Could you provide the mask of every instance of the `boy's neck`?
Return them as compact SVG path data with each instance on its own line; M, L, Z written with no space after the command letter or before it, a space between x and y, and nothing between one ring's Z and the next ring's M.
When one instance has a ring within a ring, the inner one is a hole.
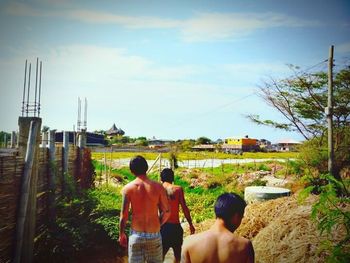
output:
M216 218L215 222L211 228L212 230L221 231L219 232L224 231L228 231L232 233L234 233L237 228L235 226L231 225L232 226L227 226L227 225L224 221L224 220L220 218ZM235 229L232 229L233 228Z
M136 179L137 178L141 180L145 180L148 179L147 175L145 174L141 175L136 175Z

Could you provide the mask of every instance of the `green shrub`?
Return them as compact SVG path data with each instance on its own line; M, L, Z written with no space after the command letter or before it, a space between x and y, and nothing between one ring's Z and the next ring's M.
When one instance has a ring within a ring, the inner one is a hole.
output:
M121 203L120 189L105 186L82 192L78 195L66 197L59 200L56 206L56 224L50 228L47 232L38 239L35 260L38 262L46 262L50 261L57 262L74 262L74 257L78 253L102 246L112 240L117 240L119 232L119 218ZM115 245L117 248L117 241Z
M261 163L260 165L259 163L258 170L261 171L271 171L271 168L266 165L265 163Z
M337 180L332 176L325 174L320 176L320 179L327 183L318 186L312 185L300 192L299 197L300 201L303 201L311 192L319 192L319 200L313 205L311 217L317 225L321 234L326 232L328 239L322 243L319 252L326 251L328 255L327 262L332 262L341 263L350 262L350 212L348 209L350 205L350 196L349 192L350 188L350 180L348 179L341 182ZM333 238L334 231L336 231L339 226L345 227L344 238L338 242L335 242Z
M253 181L246 184L246 186L266 186L267 182L266 180L256 179L253 180Z

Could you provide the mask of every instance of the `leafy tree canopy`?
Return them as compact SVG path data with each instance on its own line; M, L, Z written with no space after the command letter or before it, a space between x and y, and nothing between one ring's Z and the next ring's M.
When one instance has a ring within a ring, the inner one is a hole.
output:
M206 137L200 137L196 140L196 144L210 144L212 143L211 139L210 139Z
M266 82L259 88L258 95L269 105L278 111L284 118L286 122L277 122L273 120L261 120L258 115L253 115L247 116L253 121L259 124L266 125L276 128L291 131L297 131L308 141L313 141L307 145L314 145L317 152L324 151L327 157L327 117L325 113L328 97L328 76L326 72L306 73L300 73L296 72L297 67L290 66L295 74L291 77L278 80L272 78ZM339 179L339 173L341 169L350 165L350 66L344 66L334 74L333 97L333 123L335 163L336 168L334 176ZM327 158L320 158L317 167L322 173L322 167L327 167ZM317 142L317 147L314 142Z
M271 120L261 120L259 115L253 115L247 116L256 123L274 127L280 129L299 132L306 140L324 135L327 129L327 117L325 113L325 108L327 107L328 87L328 77L326 72L306 73L296 73L297 67L290 66L294 73L293 77L278 80L272 78L264 83L259 89L258 94L266 103L277 110L285 118L286 122L278 122ZM333 122L335 130L349 128L350 122L350 67L346 66L334 74L334 83Z

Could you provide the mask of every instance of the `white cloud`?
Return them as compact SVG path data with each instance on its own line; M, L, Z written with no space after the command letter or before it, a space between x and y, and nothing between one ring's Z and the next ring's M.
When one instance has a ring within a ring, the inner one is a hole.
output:
M91 11L87 10L75 10L77 11L72 11L67 14L62 15L72 19L77 20L83 22L101 24L118 24L130 28L175 28L181 26L182 24L181 20L170 19L166 19L154 17L140 16L140 17L120 15L116 15L111 13Z
M32 7L27 4L13 1L4 7L3 11L8 14L10 15L19 16L44 16L44 12L42 10L38 9Z
M318 24L316 21L307 21L282 14L272 13L259 14L255 13L249 13L245 14L241 13L202 13L204 14L199 14L195 17L186 21L186 26L181 29L183 36L186 41L204 41L229 40L248 35L257 30L278 27L293 27L314 26Z
M113 48L104 48L93 46L74 45L39 51L43 59L42 92L42 115L45 121L45 125L62 129L71 129L76 119L77 96L87 97L89 102L89 126L91 130L103 127L108 128L114 120L119 120L122 128L130 124L130 118L142 118L139 116L146 116L133 125L137 126L148 125L149 118L158 121L159 125L164 122L173 125L173 121L166 116L197 116L227 103L236 97L227 95L227 90L223 89L221 85L206 84L203 80L204 74L213 74L209 68L185 65L166 67L160 66L145 58L128 54L126 50ZM8 108L10 113L6 116L7 120L1 119L2 123L12 120L14 128L20 107L23 82L24 57L31 53L31 62L35 63L35 50L21 49L8 61L3 60L0 64L1 72L9 77L2 87L2 94L7 94L12 96L1 96L0 101L1 107ZM133 127L135 133L138 127ZM32 80L34 75L32 70Z
M336 46L335 47L336 52L345 53L349 53L350 51L350 42L346 42L348 43L343 43Z
M177 29L181 34L182 39L189 42L233 40L246 36L258 30L267 29L277 27L307 27L319 25L320 22L301 19L283 14L274 13L196 13L192 18L186 19L174 19L150 16L137 16L125 15L81 9L67 10L69 9L55 9L55 11L35 8L23 3L11 2L4 10L11 15L24 16L38 16L59 17L78 21L86 23L101 24L114 24L133 29Z

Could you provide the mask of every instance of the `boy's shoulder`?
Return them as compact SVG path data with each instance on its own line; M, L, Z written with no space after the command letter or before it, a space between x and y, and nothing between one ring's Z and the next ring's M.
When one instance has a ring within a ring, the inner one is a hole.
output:
M122 187L122 192L128 191L129 190L135 187L136 185L135 180L132 181L128 183Z
M211 234L209 230L208 230L199 233L187 236L184 240L184 245L186 245L190 246L192 244L196 244L199 240L199 242L204 240L202 239L208 238Z

